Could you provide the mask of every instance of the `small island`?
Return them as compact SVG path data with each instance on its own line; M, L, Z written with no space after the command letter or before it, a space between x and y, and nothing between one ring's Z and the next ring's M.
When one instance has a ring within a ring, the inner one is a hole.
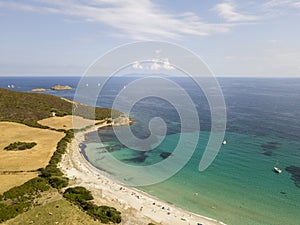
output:
M47 90L44 88L36 88L32 89L32 92L44 92Z
M67 85L63 86L64 85L56 85L52 87L51 86L51 90L70 90L73 88Z

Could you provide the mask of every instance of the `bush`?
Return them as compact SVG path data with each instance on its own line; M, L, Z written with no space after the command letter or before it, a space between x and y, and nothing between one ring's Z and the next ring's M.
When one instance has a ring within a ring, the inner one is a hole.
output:
M6 199L30 199L31 197L32 196L44 191L49 190L50 187L46 180L42 178L38 177L36 178L34 178L26 182L22 185L15 187L14 187L7 191L3 193L3 197Z
M56 165L50 164L49 165L48 164L44 170L44 168L40 169L41 173L40 177L41 175L41 177L48 178L52 176L63 176L63 173L59 170L61 169L58 169Z
M68 183L68 178L65 177L61 177L53 176L49 178L49 182L52 187L58 189L58 190L64 187L67 187Z
M15 142L13 143L12 143L4 148L6 150L24 150L33 148L33 147L38 144L34 142L26 143L28 142Z
M90 192L86 188L78 186L78 187L69 188L64 192L63 196L70 201L78 205L91 216L95 219L99 220L103 223L107 223L111 222L116 223L120 223L121 221L121 213L114 208L113 207L105 206L98 206L88 201L93 199L93 197Z
M12 218L18 215L23 212L28 211L32 206L35 198L40 195L40 193L49 189L50 187L46 179L45 179L38 177L30 180L25 183L24 184L17 187L12 188L8 191L4 192L0 199L0 218L0 223ZM5 204L1 203L4 200L10 200L3 203Z
M79 186L75 187L69 188L64 192L63 196L67 199L75 203L80 203L84 202L88 200L92 200L93 198L93 197L90 192L86 188Z
M93 207L88 209L87 212L88 214L94 218L99 220L103 223L107 223L111 222L116 223L120 223L121 221L121 213L118 211L113 207L105 206L101 206L93 205Z

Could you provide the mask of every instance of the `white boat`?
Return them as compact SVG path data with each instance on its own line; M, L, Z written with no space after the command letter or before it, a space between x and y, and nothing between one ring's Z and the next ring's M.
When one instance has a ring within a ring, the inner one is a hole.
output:
M282 170L280 168L276 167L273 168L275 172L280 174L281 172L282 174Z
M227 141L225 140L221 143L224 145L228 144L227 143Z

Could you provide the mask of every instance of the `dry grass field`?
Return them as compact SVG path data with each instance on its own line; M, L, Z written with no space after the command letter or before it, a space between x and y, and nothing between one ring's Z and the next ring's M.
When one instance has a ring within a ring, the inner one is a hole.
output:
M64 130L73 129L78 129L83 128L87 126L94 125L94 124L102 121L98 120L95 120L97 121L81 118L83 117L76 116L66 115L68 116L60 117L52 117L48 118L38 121L38 123L44 126L46 126L57 129L66 129ZM75 121L73 125L73 120Z
M45 167L48 163L53 153L56 149L56 146L58 142L65 134L61 132L53 131L45 129L34 128L23 125L18 123L8 122L0 122L0 171L24 171L35 170L42 167ZM38 144L31 149L26 150L22 151L7 151L3 149L11 143L18 141L25 142L35 142Z
M6 191L15 186L17 186L21 185L27 181L33 178L38 176L38 173L36 172L20 172L22 173L8 174L0 174L1 185L0 186L0 194L1 194Z

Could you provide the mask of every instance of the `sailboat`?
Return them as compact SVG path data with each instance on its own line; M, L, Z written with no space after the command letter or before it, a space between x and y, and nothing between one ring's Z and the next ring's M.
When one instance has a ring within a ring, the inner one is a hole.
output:
M273 169L275 173L279 173L278 174L282 173L282 170L276 165L278 165L278 161L277 161Z
M273 169L274 171L275 172L280 174L281 172L282 174L282 170L279 168L275 166Z

